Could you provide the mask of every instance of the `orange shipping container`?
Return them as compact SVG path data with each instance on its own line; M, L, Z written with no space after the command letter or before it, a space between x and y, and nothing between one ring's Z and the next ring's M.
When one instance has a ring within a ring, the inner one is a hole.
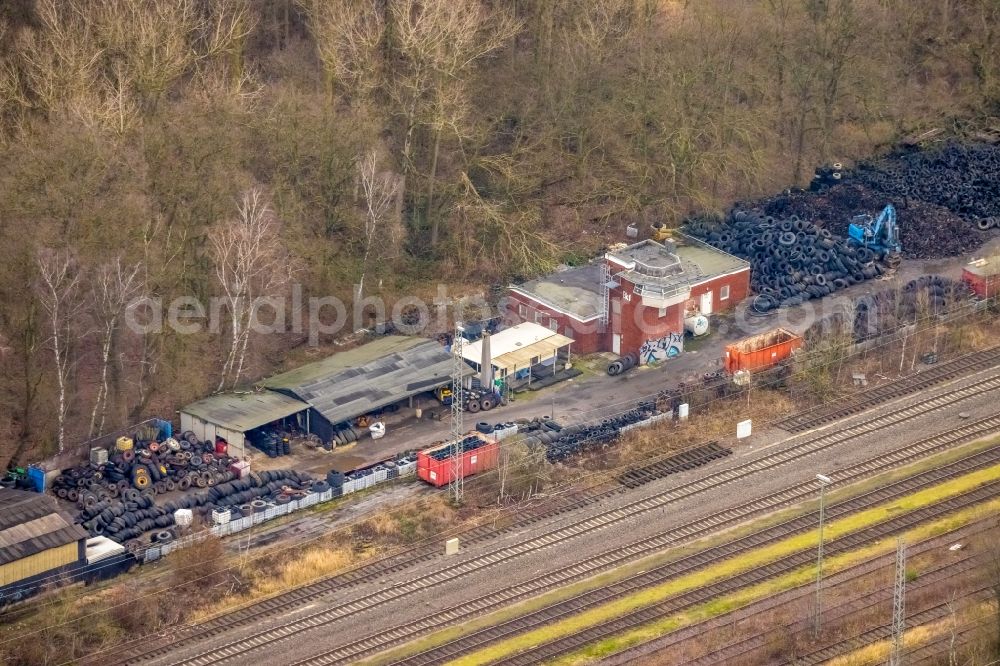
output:
M447 443L419 452L417 459L417 473L419 478L435 486L441 487L450 483L455 468L452 455L453 443ZM496 440L477 432L466 435L461 470L463 479L480 472L495 468L498 462L499 445Z
M757 335L727 346L725 350L725 367L727 372L734 373L740 370L755 371L770 367L791 356L792 352L802 346L802 338L784 329L779 328L769 332Z

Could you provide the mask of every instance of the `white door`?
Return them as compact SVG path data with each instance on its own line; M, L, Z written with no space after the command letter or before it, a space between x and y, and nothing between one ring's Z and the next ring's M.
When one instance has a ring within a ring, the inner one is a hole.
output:
M712 313L713 297L713 292L710 290L700 295L699 311L704 315L709 315Z
M621 334L612 334L612 352L617 355L620 355L621 351Z

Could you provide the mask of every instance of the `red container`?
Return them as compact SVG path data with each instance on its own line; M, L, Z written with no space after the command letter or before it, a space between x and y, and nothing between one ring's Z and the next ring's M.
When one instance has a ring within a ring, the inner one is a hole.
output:
M442 456L439 460L434 454L443 450L450 450L453 446L450 442L419 452L417 460L417 473L419 478L439 488L451 482L453 472L455 468L452 455ZM497 441L479 433L474 433L483 443L480 447L463 452L461 469L463 478L491 469L496 468L498 461L499 445Z
M990 298L1000 295L1000 261L996 258L975 260L963 268L962 279L979 298Z
M755 371L770 367L791 356L792 352L801 347L803 343L801 337L784 329L779 328L769 332L757 335L727 346L725 350L725 368L727 372L734 373L740 370Z
M228 448L228 444L225 439L217 438L215 444L215 456L220 457L227 455Z

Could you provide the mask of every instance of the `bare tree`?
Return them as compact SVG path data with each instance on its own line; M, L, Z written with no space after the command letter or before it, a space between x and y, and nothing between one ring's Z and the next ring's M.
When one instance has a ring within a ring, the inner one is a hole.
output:
M108 403L108 370L120 319L128 304L141 293L143 286L141 271L142 264L138 262L132 265L124 265L119 256L112 262L99 268L94 278L94 311L100 331L100 381L91 416L89 432L91 437L103 432Z
M499 10L489 11L477 0L399 0L391 5L392 34L402 60L394 70L389 89L404 123L401 158L404 179L415 170L413 155L414 133L423 116L430 117L434 136L432 161L428 181L428 200L432 202L442 132L449 128L456 129L460 126L454 121L453 102L462 101L464 78L475 63L502 48L521 28L521 23L510 12ZM435 246L439 237L439 217L434 215L431 224L431 244Z
M73 329L81 307L80 290L80 277L74 257L70 253L43 249L38 252L37 261L39 273L38 295L39 301L49 317L50 327L49 344L53 354L58 386L58 399L57 414L58 434L57 439L59 452L63 452L65 445L65 425L68 408L68 382L71 365L70 360L71 342L76 334Z
M94 36L92 23L77 4L58 0L38 0L35 11L39 26L36 30L22 33L19 46L23 83L32 95L23 99L47 112L64 102L88 94L93 87L98 64L103 52Z
M270 206L260 188L252 187L244 193L239 204L236 218L217 225L210 234L210 246L215 265L216 276L230 315L230 343L217 390L222 390L226 385L235 386L241 378L251 331L250 327L262 297L271 296L288 282L290 271L278 235L278 226Z
M389 214L395 200L397 188L397 180L392 174L378 171L378 157L376 152L372 151L365 156L358 165L360 184L365 207L364 234L364 250L361 267L361 272L357 287L356 299L360 300L363 296L363 291L369 258L376 238L380 230L385 230L389 223ZM382 234L383 240L391 241L391 232Z
M375 3L356 0L340 0L336 2L321 0L298 0L308 15L310 26L325 73L327 91L331 99L340 91L364 98L376 89L380 75L380 49L384 40L385 26L384 17Z

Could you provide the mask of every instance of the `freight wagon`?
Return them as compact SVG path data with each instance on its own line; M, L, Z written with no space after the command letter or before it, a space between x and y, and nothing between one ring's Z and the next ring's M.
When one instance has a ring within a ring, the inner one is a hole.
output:
M803 343L801 337L785 329L780 328L751 337L725 347L725 368L728 373L734 373L741 370L754 371L768 368L790 357L793 352L801 347Z
M463 451L461 465L461 477L464 478L497 467L500 446L496 439L477 432L466 436L462 442ZM435 486L440 487L450 483L456 467L453 459L454 443L450 442L419 452L417 459L417 474L420 479Z

